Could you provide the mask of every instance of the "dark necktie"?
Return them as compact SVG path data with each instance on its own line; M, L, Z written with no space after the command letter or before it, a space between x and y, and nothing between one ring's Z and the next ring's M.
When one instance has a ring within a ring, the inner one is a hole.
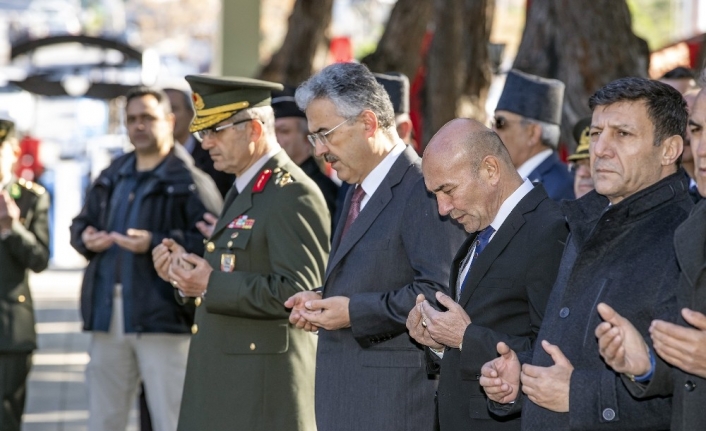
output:
M346 222L344 226L341 238L343 238L352 224L358 216L361 210L361 202L365 196L365 192L359 184L355 189L352 196L351 200L351 204L348 212Z
M471 252L473 252L473 259L471 262L472 265L489 242L495 230L492 226L488 226L488 227L479 232L469 251L466 256L462 261L459 267L459 271L457 279L458 285L457 302L460 298L461 292L465 281L461 278L465 267L471 257Z

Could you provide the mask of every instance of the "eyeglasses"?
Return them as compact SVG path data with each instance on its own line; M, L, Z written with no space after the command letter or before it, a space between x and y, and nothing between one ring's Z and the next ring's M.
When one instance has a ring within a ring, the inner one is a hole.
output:
M196 133L198 138L202 141L208 137L214 137L220 132L235 125L255 120L253 119L245 119L226 124L212 127L200 130Z
M318 133L307 134L307 138L312 146L316 149L317 143L323 145L327 144L328 142L327 136L333 132L339 127L350 120L352 118L348 118L343 121L326 132L324 133L316 132Z
M525 119L511 120L508 119L502 116L497 116L492 120L491 121L491 127L496 130L502 130L507 128L510 124L511 123L516 121L522 124L523 123L525 122Z

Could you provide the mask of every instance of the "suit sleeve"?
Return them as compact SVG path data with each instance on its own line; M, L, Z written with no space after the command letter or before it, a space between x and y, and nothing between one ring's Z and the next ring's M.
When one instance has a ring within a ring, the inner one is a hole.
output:
M461 375L469 379L475 379L484 364L498 356L496 347L499 341L503 341L516 352L531 351L540 329L548 299L557 275L568 232L564 221L558 219L555 223L533 231L527 239L532 248L533 259L528 259L524 270L520 271L521 281L525 283L525 287L530 324L531 336L527 337L510 335L471 323L467 328L463 340L463 346L473 346L473 349L466 349L461 352Z
M330 217L321 193L304 187L299 183L286 186L277 196L278 204L266 224L266 235L268 244L271 272L267 274L239 271L229 273L217 271L212 272L209 280L205 302L208 312L257 319L288 319L289 313L283 304L289 297L300 291L309 290L321 286L329 249ZM277 210L286 207L287 211Z
M4 241L10 254L25 267L30 269L35 272L39 272L43 270L48 266L49 254L49 241L48 220L49 196L46 192L38 196L34 206L32 219L28 227L17 221L12 222L11 233Z
M377 292L358 293L350 296L349 311L352 331L355 338L362 347L369 347L375 339L388 339L407 331L406 320L410 310L414 307L417 294L424 294L426 298L435 302L435 294L438 290L450 295L448 286L450 263L466 236L465 232L457 224L439 216L434 197L426 191L422 177L412 187L407 199L404 213L400 215L402 226L399 230L409 264L414 272L414 279L411 283L383 293Z

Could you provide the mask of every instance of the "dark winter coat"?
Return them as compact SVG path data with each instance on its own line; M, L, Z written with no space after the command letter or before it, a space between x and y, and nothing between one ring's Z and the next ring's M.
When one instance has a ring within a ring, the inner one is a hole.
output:
M136 225L128 227L150 231L152 235L149 251L142 254L132 254L130 260L123 260L123 265L132 265L132 277L128 280L122 280L125 309L130 311L130 324L136 332L165 333L189 333L193 324L194 304L181 305L174 299L174 288L158 276L153 266L151 250L165 238L173 238L192 253L203 254L203 237L195 227L196 222L202 219L206 210L199 198L189 168L172 151L155 170L152 176L142 186L140 207ZM81 294L81 311L85 330L108 331L105 327L94 327L96 313L111 315L113 296L97 293L100 264L107 252L95 253L86 248L81 238L82 232L90 225L101 231L108 229L111 210L111 196L119 177L134 167L136 158L133 152L120 157L101 173L89 190L82 211L73 221L71 227L71 245L89 260L84 277Z

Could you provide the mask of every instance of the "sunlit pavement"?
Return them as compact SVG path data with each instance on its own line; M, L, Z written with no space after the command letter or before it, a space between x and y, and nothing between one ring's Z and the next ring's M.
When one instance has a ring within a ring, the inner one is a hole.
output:
M79 300L82 271L72 270L48 270L42 273L31 275L30 282L37 317L38 349L33 356L33 367L30 375L25 412L23 419L23 431L83 431L87 429L87 395L84 370L89 358L87 352L90 338L89 334L82 332L79 311ZM132 410L128 431L137 431L136 410Z

